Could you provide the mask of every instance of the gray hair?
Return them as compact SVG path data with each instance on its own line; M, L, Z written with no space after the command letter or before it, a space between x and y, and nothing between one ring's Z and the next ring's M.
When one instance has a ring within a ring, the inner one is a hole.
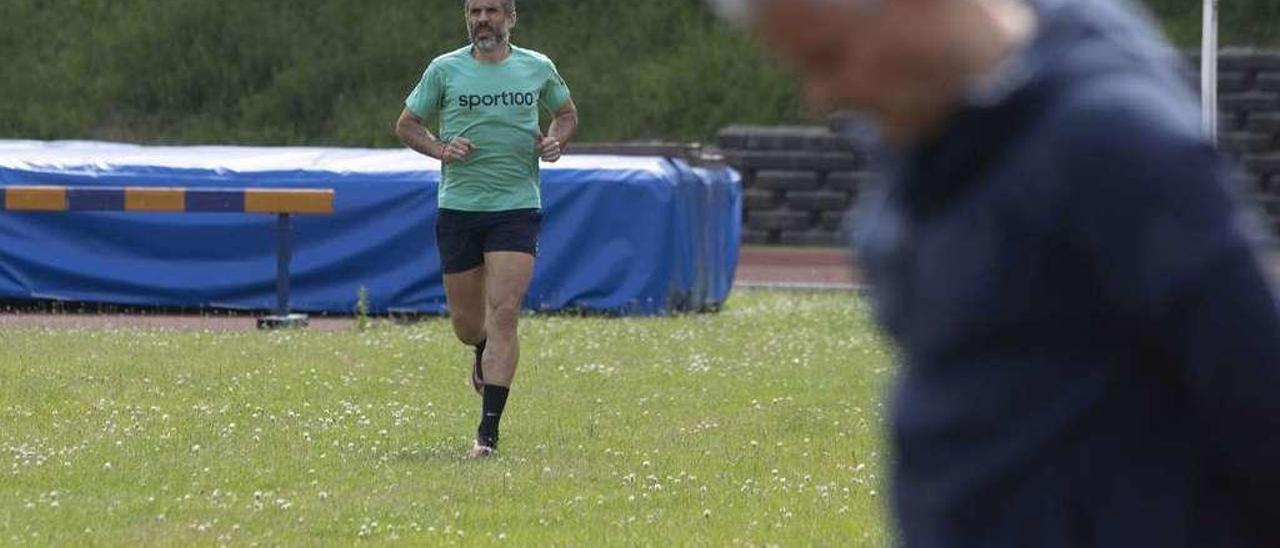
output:
M502 4L504 9L506 13L510 14L515 12L516 8L515 4L516 0L502 0ZM471 0L464 0L464 10L469 9Z
M758 17L763 0L707 0L717 15L736 26L743 27L748 27L754 24Z
M736 26L744 28L751 27L758 23L761 12L766 5L775 0L706 0L716 14L727 21ZM872 5L883 3L884 0L799 0L813 4L825 4L829 5L850 2L863 5Z

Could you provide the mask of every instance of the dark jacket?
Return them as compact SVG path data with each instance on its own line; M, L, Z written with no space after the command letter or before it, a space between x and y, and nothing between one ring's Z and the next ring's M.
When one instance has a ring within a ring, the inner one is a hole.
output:
M892 402L893 504L902 539L907 547L1280 547L1280 320L1277 303L1233 204L1228 166L1201 134L1199 108L1172 54L1141 20L1108 0L1037 2L1041 23L1038 38L995 82L951 117L945 130L927 145L891 154L884 191L864 211L857 239L883 325L900 346L903 366Z

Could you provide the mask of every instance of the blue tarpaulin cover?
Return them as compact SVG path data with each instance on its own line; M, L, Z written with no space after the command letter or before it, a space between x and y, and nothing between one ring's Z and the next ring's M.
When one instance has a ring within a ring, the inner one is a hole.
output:
M366 288L371 312L444 313L446 307L434 231L439 164L410 151L330 148L154 147L94 142L0 141L0 185L232 188L335 188L335 214L294 216L294 253L291 270L292 310L313 313L352 313L361 287ZM581 310L626 314L659 314L674 311L714 309L728 297L737 261L742 196L739 176L730 168L695 168L678 159L580 155L542 166L544 218L539 255L525 308L536 310ZM0 211L0 300L51 300L163 307L269 310L275 306L276 218L261 214L65 212L57 213Z

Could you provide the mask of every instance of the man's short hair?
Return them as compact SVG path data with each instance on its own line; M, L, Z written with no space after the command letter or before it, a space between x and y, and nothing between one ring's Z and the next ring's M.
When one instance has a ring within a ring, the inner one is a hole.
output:
M516 8L515 5L516 0L502 0L502 6L507 14L514 13ZM464 9L469 9L471 0L464 0Z
M761 9L772 0L706 0L719 16L733 24L744 27L749 27L757 24ZM854 0L854 4L872 6L882 3L882 0ZM834 4L850 0L803 0L810 3L825 4Z
M758 15L760 1L756 0L706 0L718 15L733 24L740 26L750 26L754 23Z

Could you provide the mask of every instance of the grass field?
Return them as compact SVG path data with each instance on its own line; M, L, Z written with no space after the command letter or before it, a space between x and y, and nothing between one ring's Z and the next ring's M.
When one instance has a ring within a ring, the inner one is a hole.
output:
M333 333L299 332L60 331L29 329L0 332L0 544L88 546L101 545L723 545L886 546L892 541L884 506L881 391L891 373L890 354L871 327L866 309L852 294L738 292L721 314L652 319L533 317L523 322L523 365L507 411L501 457L483 462L463 461L478 414L478 400L465 384L468 351L453 340L446 321Z

